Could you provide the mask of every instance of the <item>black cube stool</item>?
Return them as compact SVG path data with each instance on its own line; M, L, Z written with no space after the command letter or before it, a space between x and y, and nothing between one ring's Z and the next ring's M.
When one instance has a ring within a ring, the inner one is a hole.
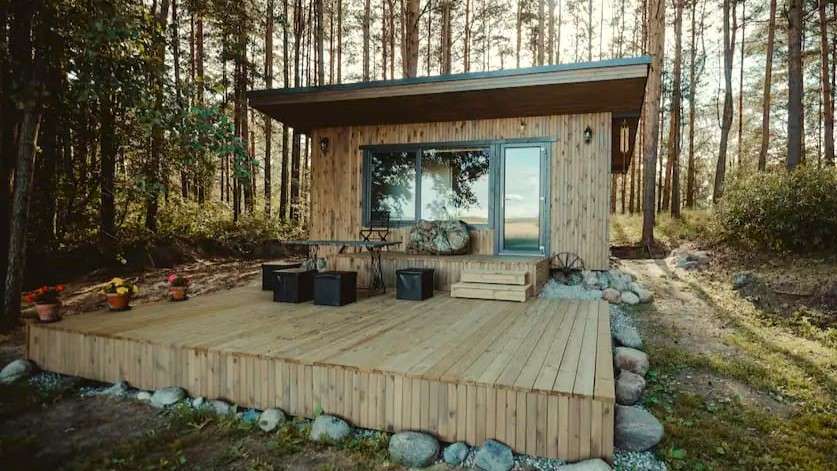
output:
M434 293L434 269L426 268L409 268L396 270L396 299L413 300L420 301L432 297Z
M275 282L273 290L273 298L274 302L300 303L310 301L313 297L314 277L316 272L312 270L307 270L300 268L293 268L275 271Z
M302 267L300 263L264 263L262 266L262 290L270 291L274 289L274 283L276 280L275 271Z
M314 278L314 305L342 306L357 301L357 273L348 271L324 271L316 274Z

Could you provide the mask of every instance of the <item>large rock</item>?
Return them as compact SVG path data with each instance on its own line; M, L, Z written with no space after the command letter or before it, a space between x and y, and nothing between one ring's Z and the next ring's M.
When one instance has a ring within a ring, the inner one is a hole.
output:
M596 458L571 464L564 465L559 467L557 471L611 471L611 467L607 463L600 459Z
M615 386L615 392L616 400L619 404L626 405L633 405L639 400L646 386L646 382L643 377L627 370L622 370L617 378Z
M10 384L22 379L28 378L30 376L37 370L37 366L29 360L25 359L17 359L6 365L0 372L0 383L6 384Z
M617 448L628 451L645 451L655 446L662 440L664 432L662 424L649 412L636 406L626 406L616 405L614 444Z
M475 465L480 469L487 471L508 471L514 466L514 460L512 450L507 446L495 440L487 440L477 451L475 455Z
M406 249L408 253L438 255L453 255L466 254L469 248L470 236L465 223L457 220L443 221L431 221L419 220L408 232Z
M421 468L426 467L434 463L439 452L439 443L435 438L429 435L421 433L408 431L394 434L390 438L388 450L392 461L412 468Z
M152 397L152 393L151 393L147 391L141 390L136 393L136 399L142 401L149 401Z
M309 437L312 441L336 443L341 441L348 437L351 432L351 428L348 423L341 419L330 415L321 415L316 417L312 425Z
M607 272L609 283L609 287L613 288L620 292L628 290L631 279L629 275L625 274L618 270L612 269Z
M640 298L634 292L630 291L621 291L621 301L626 304L630 305L634 305L639 304Z
M275 408L271 408L262 412L258 421L258 425L260 429L266 432L270 432L276 429L280 425L286 422L287 418L285 414L281 409Z
M619 345L636 349L642 348L642 339L636 328L634 326L630 325L626 322L614 323L612 336Z
M614 366L620 370L625 370L644 376L648 370L649 366L649 361L647 355L643 352L634 348L624 347L616 347L614 350Z
M444 449L443 456L445 462L450 465L456 466L465 461L470 450L467 444L463 442L457 442L448 446Z
M233 414L237 411L237 407L225 401L218 399L207 401L206 405L210 410L219 415L224 416L228 415Z
M630 291L636 294L639 299L639 303L647 303L653 301L653 294L651 291L644 288L636 282L632 282L630 285Z
M602 291L602 298L612 304L619 304L621 301L621 292L613 288L607 288Z
M171 386L156 390L152 395L150 399L151 404L155 407L162 408L172 405L180 401L186 397L186 392L181 387Z

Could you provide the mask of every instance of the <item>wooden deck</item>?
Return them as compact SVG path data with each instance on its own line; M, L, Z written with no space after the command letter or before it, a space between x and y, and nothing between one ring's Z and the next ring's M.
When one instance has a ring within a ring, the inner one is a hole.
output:
M603 302L534 299L524 303L454 299L443 293L423 302L399 301L390 293L340 308L272 303L269 293L248 286L179 303L147 305L122 313L102 312L73 316L54 324L29 324L26 355L44 369L109 382L123 379L144 390L179 384L193 395L220 398L256 408L279 407L293 415L312 417L317 409L344 417L357 426L392 431L422 429L446 441L462 440L474 445L493 437L521 452L570 460L598 457L611 461L613 449L614 389L608 306Z

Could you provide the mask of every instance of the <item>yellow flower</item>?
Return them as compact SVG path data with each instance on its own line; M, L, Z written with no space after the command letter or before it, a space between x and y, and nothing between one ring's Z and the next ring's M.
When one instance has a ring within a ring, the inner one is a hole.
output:
M116 293L121 295L128 294L129 291L128 288L123 287L119 287L116 289Z
M112 279L110 283L115 285L118 286L119 286L124 284L124 280L121 278L116 277Z
M133 285L132 288L132 294L136 295L139 291L137 286L135 285Z

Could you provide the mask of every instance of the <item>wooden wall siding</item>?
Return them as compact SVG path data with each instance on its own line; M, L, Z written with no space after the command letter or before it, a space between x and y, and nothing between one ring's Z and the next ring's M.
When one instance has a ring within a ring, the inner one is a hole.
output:
M152 389L174 385L182 386L192 395L226 399L246 407L280 407L292 415L312 417L317 409L343 417L357 426L390 431L417 430L429 432L448 442L463 441L475 446L492 437L520 452L569 460L597 457L613 460L614 395L608 308L602 301L531 300L526 303L460 300L438 295L422 303L395 300L391 295L367 299L342 308L270 303L269 295L253 287L195 298L188 303L171 303L138 307L128 313L92 313L72 317L55 324L30 324L27 329L27 357L46 370L108 382L124 379L137 388Z
M533 296L549 278L550 260L544 257L523 257L474 255L458 256L437 256L413 255L397 252L392 252L381 255L385 281L388 287L394 287L396 278L396 270L404 268L433 268L435 272L435 290L450 291L450 285L459 281L462 269L523 271L527 272L527 282L533 284ZM358 286L369 287L369 266L370 258L367 253L331 255L328 260L329 269L358 272Z
M550 116L413 124L324 128L313 131L310 237L333 239L357 238L362 222L362 145L443 142L553 137L551 168L551 252L573 252L582 257L588 269L607 269L609 255L607 226L610 179L611 128L610 113ZM492 254L494 247L493 234L487 231L484 238L481 232L474 254ZM329 139L331 149L323 155L317 144L323 136ZM588 125L594 131L591 144L583 143L583 131Z

